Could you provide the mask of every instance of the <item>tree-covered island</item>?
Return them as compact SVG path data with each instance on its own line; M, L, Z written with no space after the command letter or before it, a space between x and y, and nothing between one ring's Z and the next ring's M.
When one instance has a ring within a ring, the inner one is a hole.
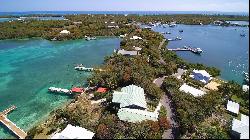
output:
M64 20L53 21L27 20L6 22L0 23L0 39L18 39L36 37L52 40L82 39L86 36L121 36L120 48L129 51L138 51L137 55L124 55L114 52L111 56L107 56L104 63L99 67L103 71L94 71L92 75L88 80L89 87L96 87L79 95L74 96L72 102L65 106L52 112L49 118L44 122L36 126L29 131L27 138L49 138L51 135L64 129L68 123L86 128L95 133L94 138L101 139L121 139L123 138L134 139L189 138L216 139L221 139L236 138L231 133L232 118L240 118L240 114L249 115L249 91L243 91L240 85L232 81L228 82L217 79L221 72L216 68L212 67L208 67L202 64L192 64L185 61L172 52L166 49L168 41L160 34L148 29L142 29L137 23L148 24L152 24L156 23L167 24L174 22L178 24L183 24L202 25L212 24L216 21L248 20L249 17L243 16L196 15L168 15L146 16L130 15L126 16L122 15L67 15ZM148 111L154 111L160 102L165 102L164 98L169 99L170 110L163 104L159 111L159 115L156 121L149 120L133 123L120 120L117 114L119 108L112 101L114 91L120 91L120 89L130 85L135 85L144 89ZM205 84L190 77L194 69L205 70L214 78L210 81L219 84L215 89L211 89ZM197 97L179 90L184 83L206 92L205 95ZM232 114L226 110L228 99L240 103L239 115ZM104 93L98 93L94 88L103 87L109 90ZM99 104L91 104L91 101L97 100L106 98L106 101ZM185 70L181 77L175 76L179 69ZM171 129L172 134L162 135ZM162 78L161 84L154 82ZM70 31L68 33L59 33L64 30ZM136 36L142 39L132 39ZM168 113L172 113L170 118ZM95 96L90 98L91 94Z

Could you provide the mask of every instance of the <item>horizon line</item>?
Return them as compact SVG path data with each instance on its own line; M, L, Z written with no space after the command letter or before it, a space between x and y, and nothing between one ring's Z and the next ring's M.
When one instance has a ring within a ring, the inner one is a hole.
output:
M160 10L159 11L155 10L33 10L35 11L31 10L27 10L29 11L1 11L0 12L4 13L5 12L5 13L10 12L216 12L233 13L249 13L249 11L208 11L208 10L203 11L197 10L191 11L187 10L189 11L172 10L168 11Z

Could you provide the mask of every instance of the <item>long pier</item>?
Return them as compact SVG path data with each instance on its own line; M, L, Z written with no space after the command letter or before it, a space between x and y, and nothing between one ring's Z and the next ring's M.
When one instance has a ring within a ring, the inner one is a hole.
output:
M10 130L17 136L21 139L25 139L25 138L27 135L23 130L18 127L12 122L7 118L7 114L14 110L15 108L16 110L16 106L11 106L10 108L3 110L5 111L0 112L0 122L4 125Z
M167 50L171 51L190 51L197 54L198 54L202 53L197 50L198 49L193 48L188 47L184 48L180 48L170 49Z

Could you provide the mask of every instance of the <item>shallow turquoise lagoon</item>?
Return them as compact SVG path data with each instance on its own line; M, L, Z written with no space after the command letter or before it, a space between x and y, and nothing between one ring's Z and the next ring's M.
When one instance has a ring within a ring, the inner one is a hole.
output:
M64 88L69 88L73 85L76 86L85 85L87 80L91 73L85 72L79 72L74 70L74 65L81 63L88 67L94 67L102 64L105 56L112 54L113 50L119 47L120 39L114 38L101 38L94 41L77 40L56 42L39 39L15 40L6 40L0 41L0 109L1 111L13 105L14 105L18 108L7 116L18 126L26 131L32 127L32 126L48 116L51 111L65 103L71 99L69 96L49 93L47 91L48 87L52 86ZM14 137L5 127L1 125L0 130L0 138Z

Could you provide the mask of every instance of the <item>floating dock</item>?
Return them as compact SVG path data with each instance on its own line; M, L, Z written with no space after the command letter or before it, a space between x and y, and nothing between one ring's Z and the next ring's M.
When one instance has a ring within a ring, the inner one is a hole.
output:
M1 112L0 113L0 122L4 125L17 136L21 139L25 139L25 138L27 135L22 129L18 127L12 122L7 118L7 114L13 110L16 109L16 106L11 106L11 107Z

